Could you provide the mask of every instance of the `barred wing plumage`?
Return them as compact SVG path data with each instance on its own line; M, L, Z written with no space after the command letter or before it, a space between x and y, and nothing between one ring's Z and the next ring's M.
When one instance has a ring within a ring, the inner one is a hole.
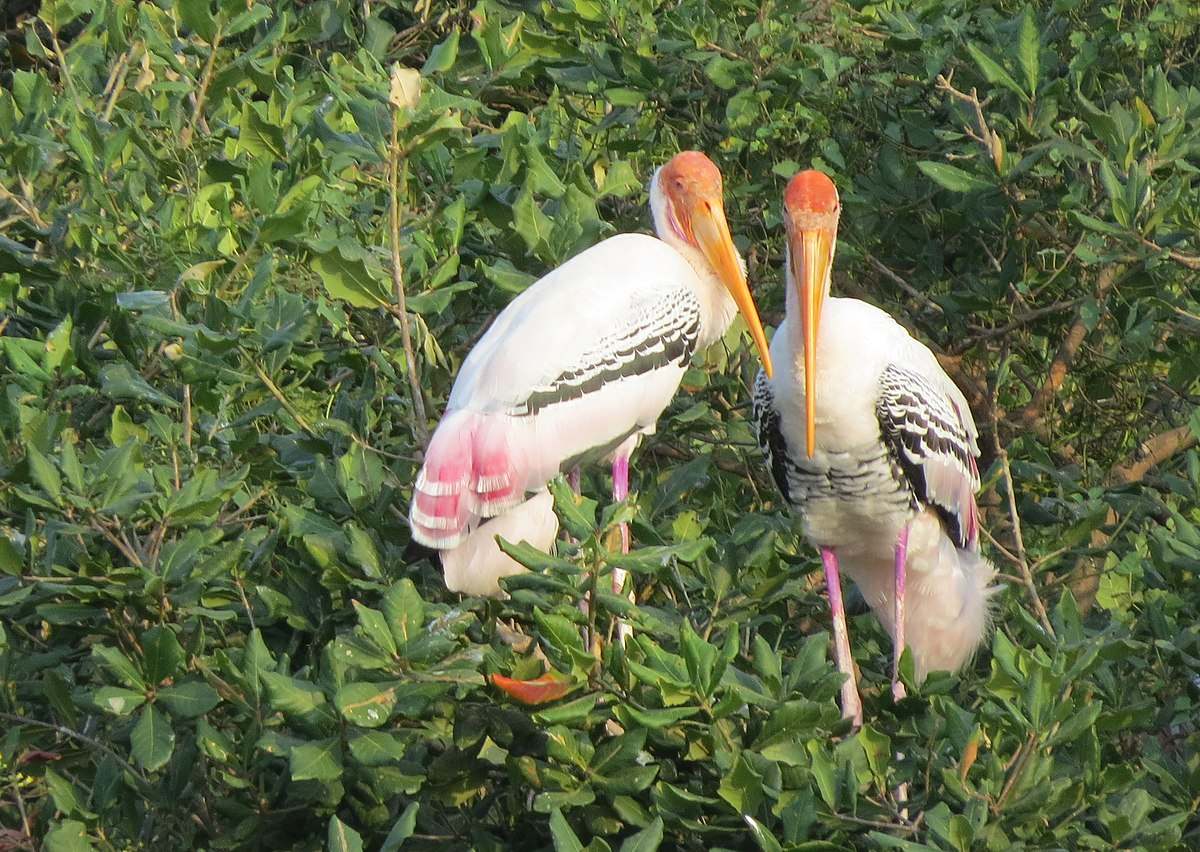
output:
M981 483L975 458L980 454L975 441L974 425L965 406L917 371L891 363L880 376L876 413L883 439L894 461L904 473L914 498L922 504L935 508L946 524L947 531L959 548L978 547L978 513L974 495Z

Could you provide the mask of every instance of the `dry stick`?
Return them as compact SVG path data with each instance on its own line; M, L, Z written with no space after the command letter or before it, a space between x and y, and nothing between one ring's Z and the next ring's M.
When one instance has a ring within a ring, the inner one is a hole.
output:
M1110 471L1110 483L1114 485L1123 485L1141 481L1150 469L1178 453L1188 449L1197 444L1197 436L1188 425L1184 425L1159 434L1140 444L1141 458L1114 466Z
M1079 306L1083 298L1076 298L1060 301L1040 308L1032 309L1016 317L1010 322L1002 326L982 330L949 347L947 353L953 355L960 355L978 343L996 337L1003 336L1041 317Z
M1160 252L1166 252L1171 259L1187 268L1195 270L1200 270L1200 256L1189 254L1176 250L1166 248L1144 237L1140 241L1148 247Z
M399 197L402 153L399 143L399 107L394 107L389 155L389 203L390 242L394 296L398 310L395 314L400 326L410 385L414 416L413 432L414 437L422 448L428 445L429 438L424 401L417 372L406 301L400 244L401 217ZM404 177L407 185L407 159L403 158Z
M1076 311L1075 317L1052 363L1046 379L1033 398L1021 413L1021 418L1025 424L1036 429L1044 436L1045 429L1042 416L1047 405L1060 389L1080 347L1089 330L1083 312L1083 303ZM1097 279L1095 297L1097 303L1103 304L1107 296L1124 272L1124 267L1108 266L1101 271Z
M996 416L999 383L998 380L992 388L990 415L992 419L992 438L995 455L1000 460L1007 493L1007 502L1016 550L1015 559L1036 614L1048 636L1056 639L1056 635L1038 591L1033 575L1030 569L1023 540L1022 530L1015 497L1015 489L1008 456L999 439L999 428Z
M303 430L311 436L317 437L315 431L304 416L295 408L259 364L253 360L248 352L242 350L243 354L251 361L258 376L271 393Z
M185 147L190 144L197 123L201 118L206 99L207 91L211 82L217 53L222 39L221 24L218 22L211 46L210 52L203 71L198 90L195 96L193 111L188 124L181 132L180 141Z
M938 304L880 261L870 252L863 250L863 255L874 268L880 273L896 284L910 296L937 313L944 314L944 309Z
M968 95L952 86L953 72L948 77L938 74L936 83L938 89L971 106L978 126L978 133L968 127L964 127L966 134L982 146L992 160L996 171L1000 171L1003 160L1003 152L998 134L989 128L983 112L984 102L979 101L975 87Z

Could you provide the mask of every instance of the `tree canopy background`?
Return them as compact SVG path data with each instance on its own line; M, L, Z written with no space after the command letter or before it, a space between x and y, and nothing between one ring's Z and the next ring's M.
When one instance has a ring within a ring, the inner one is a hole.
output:
M1193 848L1200 843L1200 454L1200 7L1189 0L743 2L739 0L220 1L60 0L7 7L0 56L0 517L0 848L474 849L835 848ZM561 261L615 231L648 229L644 187L654 168L683 147L706 150L725 171L728 216L768 323L782 317L780 191L795 169L814 165L836 177L844 207L834 290L884 306L931 346L967 395L983 434L985 547L1002 574L991 643L960 676L934 676L897 707L887 694L888 639L863 607L851 621L852 646L864 679L867 726L850 736L837 711L818 562L777 499L746 423L753 362L737 327L690 370L683 391L634 461L634 497L612 508L602 472L588 472L579 504L560 494L558 509L576 544L552 558L517 550L535 571L508 582L509 600L460 599L444 590L435 558L411 544L403 518L422 443L473 340L511 296ZM599 664L579 640L577 598L613 561L605 534L620 516L632 519L638 607L601 593L597 627L625 612L637 634L624 653L608 642ZM524 633L575 688L564 700L533 709L512 705L485 676L540 674ZM392 66L420 70L419 102L412 79L389 101ZM906 816L892 792L908 784Z

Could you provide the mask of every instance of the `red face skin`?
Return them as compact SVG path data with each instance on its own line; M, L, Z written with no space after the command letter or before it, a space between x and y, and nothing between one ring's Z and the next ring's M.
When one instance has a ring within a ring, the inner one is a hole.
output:
M678 236L698 248L692 226L692 211L702 206L710 211L715 203L718 209L723 207L723 185L721 173L715 164L701 151L685 151L672 158L662 169L659 176L659 182L670 203L672 226L676 228Z
M832 225L836 228L837 217L840 212L840 204L836 187L829 177L817 170L806 170L795 175L788 183L784 196L784 205L788 214L789 227L792 223L808 228L814 228L827 224L832 218Z
M731 296L746 321L768 376L773 373L767 341L726 221L723 203L723 181L719 169L706 155L697 151L685 151L673 157L658 173L657 184L668 200L666 215L671 228L679 239L698 250Z

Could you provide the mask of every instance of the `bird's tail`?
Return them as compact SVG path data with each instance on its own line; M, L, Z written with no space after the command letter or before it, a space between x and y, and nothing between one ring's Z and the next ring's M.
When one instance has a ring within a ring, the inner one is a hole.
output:
M960 550L944 532L940 519L928 509L911 520L907 545L907 572L905 608L905 640L913 655L916 677L922 681L931 670L957 671L970 660L988 633L991 621L990 600L996 589L992 584L995 573L993 566L973 546ZM887 553L851 553L840 558L844 572L855 579L876 616L894 638L894 587L892 557Z
M525 484L520 456L510 439L511 419L507 415L458 410L447 414L437 428L426 452L425 461L416 481L410 512L412 536L420 544L439 549L449 549L461 544L479 518L494 516L520 502L524 496Z
M985 638L991 626L991 600L996 588L992 583L996 570L974 545L960 550L942 530L940 523L929 514L923 513L914 520L910 528L908 556L908 593L906 597L906 640L913 650L916 677L923 679L928 672L938 670L956 671L970 661Z
M500 594L498 579L525 571L524 567L501 551L496 542L497 536L514 543L525 541L537 549L548 552L558 533L558 519L553 510L553 501L549 491L543 491L478 526L456 547L441 551L445 583L449 590L469 595L492 596Z

